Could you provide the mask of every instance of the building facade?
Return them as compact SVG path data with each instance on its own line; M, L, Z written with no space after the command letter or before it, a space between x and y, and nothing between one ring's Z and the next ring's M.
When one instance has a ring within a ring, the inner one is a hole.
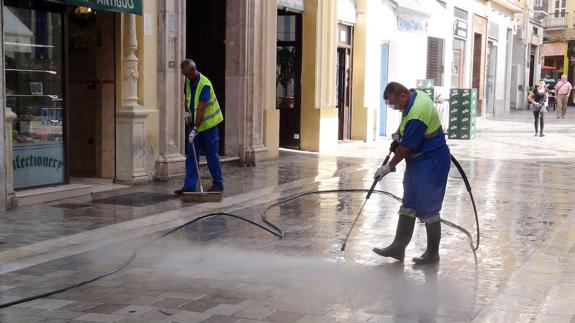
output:
M93 1L2 1L2 25L5 37L2 48L5 85L1 88L4 94L4 170L6 207L14 207L18 203L16 191L23 192L46 187L69 187L74 178L92 178L113 179L117 182L135 184L149 181L156 153L157 139L154 134L158 117L156 92L143 90L156 87L156 70L157 29L155 23L156 2L129 1L108 5ZM91 8L77 6L90 2Z
M279 147L318 151L335 147L339 139L351 139L356 120L352 117L355 89L362 80L355 77L355 40L357 36L356 1L304 0L218 0L203 2L189 0L167 1L125 1L126 7L105 6L94 0L34 0L24 1L6 0L1 2L3 9L2 22L5 38L2 48L5 83L0 88L6 96L1 111L4 118L3 167L1 205L10 208L23 201L21 197L46 191L67 191L64 197L90 193L75 183L76 179L93 178L134 185L184 174L185 142L184 133L183 80L178 63L185 58L194 58L200 71L211 79L226 120L220 126L221 154L239 157L242 163L249 165L279 157Z
M540 57L543 66L542 71L543 77L552 80L556 80L560 78L561 74L566 74L571 83L575 82L575 1L570 0L546 1L536 1L538 11L535 13L546 12L544 23L544 40ZM572 97L568 104L573 105Z

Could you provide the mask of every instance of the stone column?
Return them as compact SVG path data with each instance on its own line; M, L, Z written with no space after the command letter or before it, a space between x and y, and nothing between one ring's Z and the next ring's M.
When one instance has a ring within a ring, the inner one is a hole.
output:
M186 0L169 1L158 0L158 101L160 120L159 135L160 149L159 156L156 161L156 178L161 180L184 173L185 149L183 118L184 105L183 100L183 79L179 70L179 63L185 58L186 18Z
M116 158L117 162L116 167L116 181L121 183L134 184L145 183L149 181L149 177L145 171L145 120L148 114L142 107L138 105L138 81L139 77L138 66L138 60L136 53L138 46L136 32L136 17L132 14L124 14L123 19L124 34L123 45L124 50L123 55L122 106L116 113Z
M5 122L4 125L5 132L4 141L4 154L5 178L6 194L5 207L7 209L11 209L17 207L17 200L14 189L14 175L12 163L13 157L13 138L12 134L13 130L13 123L17 116L12 110L11 108L5 108L4 111Z
M237 0L227 1L226 16L226 113L225 117L226 135L226 155L239 155L242 164L253 165L257 162L265 159L267 155L267 149L263 144L263 105L264 99L263 84L265 69L263 68L264 60L264 35L266 7L265 2L270 0Z

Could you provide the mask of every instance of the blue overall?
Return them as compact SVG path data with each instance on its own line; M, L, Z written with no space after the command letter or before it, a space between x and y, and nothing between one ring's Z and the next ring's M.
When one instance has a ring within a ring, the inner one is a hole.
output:
M436 135L431 138L425 138L425 133L428 125L417 119L413 119L408 121L402 134L401 145L412 150L411 157L406 157L406 169L403 182L404 193L403 198L402 209L415 210L415 216L424 221L435 217L439 218L439 213L442 207L450 166L450 152L445 140L445 136L441 128ZM403 113L403 118L407 115L414 103L417 93L413 90L407 107Z
M201 152L205 154L209 171L212 177L212 185L216 188L223 188L224 183L218 151L219 151L219 134L217 126L198 133L193 140L194 145L197 156L194 155L191 145L188 140L188 135L191 130L188 124L186 124L186 134L185 139L187 144L185 165L186 171L184 186L185 189L197 189L198 177L194 161L194 157L198 163ZM211 89L205 85L200 94L199 102L208 102L210 98L210 93ZM191 83L191 94L193 98L198 86L199 76ZM191 115L194 115L193 111L196 107L190 106ZM191 100L190 105L194 105L193 100ZM194 123L193 119L190 124Z

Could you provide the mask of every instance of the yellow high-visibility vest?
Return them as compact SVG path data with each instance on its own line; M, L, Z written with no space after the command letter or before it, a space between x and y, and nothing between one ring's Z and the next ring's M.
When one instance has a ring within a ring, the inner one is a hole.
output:
M208 78L199 73L199 79L194 98L193 112L194 120L197 120L197 106L198 108L200 94L205 85L210 88L210 98L207 105L202 122L197 130L200 132L207 130L216 126L223 121L223 116L212 85ZM190 105L191 101L191 81L186 78L185 83L185 102L187 111L192 114Z

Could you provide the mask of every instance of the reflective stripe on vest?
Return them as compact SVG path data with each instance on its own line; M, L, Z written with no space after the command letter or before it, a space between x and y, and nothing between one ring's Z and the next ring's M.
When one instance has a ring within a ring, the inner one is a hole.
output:
M429 139L434 132L438 133L438 131L441 126L439 115L430 97L425 93L420 91L416 91L417 94L414 102L407 115L403 116L400 125L400 134L403 135L406 124L411 120L418 120L424 123L427 127L425 132L426 138Z
M199 132L201 132L214 127L223 121L223 115L213 89L211 82L206 77L199 73L200 78L195 92L193 110L194 120L197 120L197 107L199 103L199 99L202 89L207 85L210 89L210 98L206 106L204 113L204 117L198 129ZM186 78L185 83L185 96L186 110L191 113L192 113L190 105L191 99L191 81Z

